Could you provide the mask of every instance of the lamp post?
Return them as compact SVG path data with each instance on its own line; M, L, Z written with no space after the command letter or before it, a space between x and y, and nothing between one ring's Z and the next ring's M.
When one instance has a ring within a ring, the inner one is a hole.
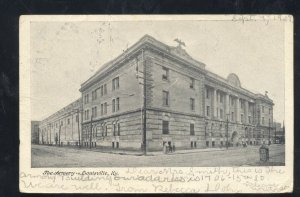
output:
M229 119L228 121L229 114L226 114L227 119L226 120L226 125L227 123L226 128L226 149L228 149L228 131L229 123Z
M268 145L270 145L271 144L270 139L270 132L271 128L270 121L269 119L269 132L268 141Z

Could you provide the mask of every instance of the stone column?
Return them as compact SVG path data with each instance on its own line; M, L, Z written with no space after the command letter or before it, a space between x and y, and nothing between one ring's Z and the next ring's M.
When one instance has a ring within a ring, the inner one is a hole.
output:
M217 90L215 89L213 89L213 117L216 118L217 116Z
M240 123L240 99L238 98L236 98L236 122Z
M247 100L245 100L245 122L246 124L249 123L248 112L249 105Z
M227 115L230 113L229 108L230 110L229 96L228 92L227 94L226 92L225 99L225 119L227 119Z

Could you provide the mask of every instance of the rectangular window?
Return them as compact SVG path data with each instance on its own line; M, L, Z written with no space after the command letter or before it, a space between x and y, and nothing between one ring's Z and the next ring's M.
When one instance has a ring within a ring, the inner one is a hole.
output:
M100 88L101 94L102 97L103 95L103 84Z
M251 116L248 116L248 121L251 125Z
M113 91L117 89L119 89L119 77L117 77L113 79L112 82L112 89Z
M116 136L116 124L113 124L113 136Z
M104 105L104 114L107 114L107 102L105 102Z
M220 96L220 103L223 103L224 97L221 93Z
M76 116L76 122L80 121L79 120L79 116L77 114ZM56 126L57 128L57 123Z
M117 130L118 128L118 136L120 136L120 123L117 124L118 126Z
M165 106L169 106L169 92L167 91L163 91L163 105Z
M68 124L70 124L70 119L67 119Z
M195 109L195 102L194 98L190 98L190 108L193 112Z
M231 115L231 121L234 121L234 112L232 112Z
M89 118L89 110L87 110L87 121Z
M103 110L103 104L101 104L101 114L102 116L104 111Z
M190 135L194 136L195 135L194 128L194 124L190 124Z
M113 99L112 102L112 112L115 112L115 99Z
M264 125L265 124L264 121L264 117L262 117L262 124Z
M163 134L169 134L169 123L170 122L166 121L161 122L163 123L163 129L162 127L163 131L162 130Z
M193 78L190 78L190 88L193 89L194 89L195 81Z
M162 77L163 80L169 80L169 69L164 67L162 67L163 72Z
M220 109L220 118L223 119L224 118L223 109Z
M209 99L209 90L210 89L206 88L206 98Z
M231 96L231 106L234 106L234 100Z
M269 114L271 114L271 108L269 108Z
M105 96L107 93L107 85L105 83L103 87L104 90L103 91Z
M244 117L242 113L241 115L241 121L243 124L244 121Z
M89 94L87 94L87 103L89 103Z
M210 116L210 106L206 106L206 115L209 116Z
M262 113L264 113L264 106L262 106Z
M120 109L119 98L116 98L116 111L119 111Z
M97 117L97 106L96 106L92 108L92 115L93 117Z

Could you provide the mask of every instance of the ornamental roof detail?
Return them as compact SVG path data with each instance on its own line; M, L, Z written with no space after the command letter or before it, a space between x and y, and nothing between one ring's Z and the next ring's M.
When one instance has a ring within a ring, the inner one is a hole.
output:
M241 84L239 79L237 75L233 73L230 73L227 78L228 83L233 86L237 87L241 87Z

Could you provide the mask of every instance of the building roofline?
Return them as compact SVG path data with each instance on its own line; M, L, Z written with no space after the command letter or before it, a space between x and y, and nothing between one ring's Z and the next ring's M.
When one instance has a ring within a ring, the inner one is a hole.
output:
M189 58L185 58L181 56L175 54L170 52L172 51L171 50L177 47L172 47L165 44L157 40L151 36L147 34L146 34L124 52L112 60L106 63L100 68L89 78L84 82L81 84L81 88L78 90L82 91L87 86L90 84L103 73L109 70L114 65L119 63L130 54L137 51L148 44L151 44L147 46L149 46L156 47L167 52L172 56L174 56L179 59L186 62L186 63L194 65L199 67L199 69L203 69L205 68L205 64L192 58L191 56L187 55L185 55Z

